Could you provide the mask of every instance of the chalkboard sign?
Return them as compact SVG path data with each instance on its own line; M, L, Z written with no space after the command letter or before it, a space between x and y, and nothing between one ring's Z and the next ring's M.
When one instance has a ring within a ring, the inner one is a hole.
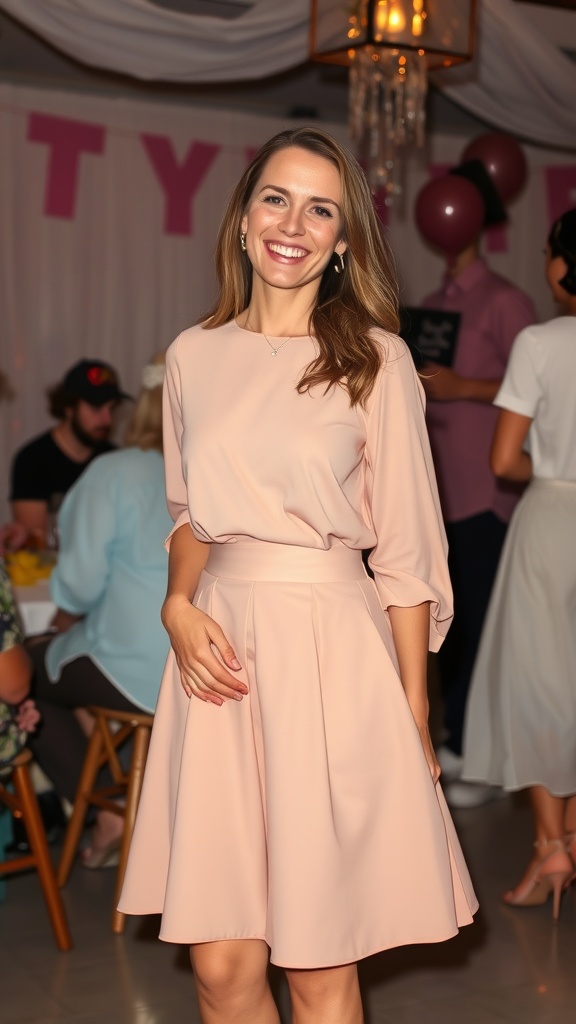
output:
M421 307L405 307L400 310L401 321L400 334L409 346L417 365L420 366L429 361L448 367L452 366L460 327L461 313Z

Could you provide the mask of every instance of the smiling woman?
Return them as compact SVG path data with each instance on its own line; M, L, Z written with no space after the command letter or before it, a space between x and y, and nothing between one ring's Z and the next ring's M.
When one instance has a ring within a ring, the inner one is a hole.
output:
M217 265L221 288L219 299L204 321L210 330L235 318L240 326L282 336L315 334L318 350L299 383L302 390L319 383L335 384L345 377L353 405L367 397L380 367L380 351L369 333L374 326L396 333L398 326L398 296L394 261L374 211L371 196L361 168L349 152L323 131L300 127L275 137L262 147L236 187L225 216L217 245ZM267 314L263 323L257 320L254 307L265 289ZM276 286L289 289L290 305L282 311L270 308L270 301L286 303ZM279 246L290 247L289 256L273 251Z
M203 1022L217 1024L243 1019L258 1024L279 1024L266 974L268 957L286 968L296 1024L360 1024L363 1018L355 961L396 944L445 940L470 920L477 904L443 797L427 726L426 652L439 646L452 618L445 542L424 419L422 391L407 349L398 336L395 270L362 171L348 152L318 128L300 128L281 133L264 146L242 177L225 212L216 255L221 285L219 300L204 322L180 335L168 352L164 434L169 508L176 523L170 536L169 585L162 615L172 646L161 688L143 793L120 909L127 913L162 912L162 939L189 943ZM370 548L374 582L364 573L361 550Z
M265 285L298 288L303 303L302 312L305 317L309 317L309 308L316 295L319 280L334 252L341 258L346 249L341 212L341 187L337 168L316 154L294 148L288 148L275 153L267 163L266 173L271 182L290 180L291 189L266 182L259 182L242 221L245 250L253 271L252 296L254 303ZM313 191L320 184L323 198L316 196ZM306 329L297 333L307 333L308 320L299 325Z

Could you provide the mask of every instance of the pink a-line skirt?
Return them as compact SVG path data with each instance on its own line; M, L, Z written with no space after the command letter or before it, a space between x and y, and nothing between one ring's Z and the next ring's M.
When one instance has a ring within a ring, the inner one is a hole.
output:
M144 783L120 907L127 914L162 914L160 938L172 942L191 943L237 939L262 939L269 945L273 963L292 968L317 968L348 963L397 945L446 940L471 921L477 902L440 786L434 785L400 680L389 621L358 552L337 543L329 550L279 545L241 539L214 545L193 602L217 621L234 648L250 693L241 701L229 700L219 707L184 695L173 653L169 656L161 688Z

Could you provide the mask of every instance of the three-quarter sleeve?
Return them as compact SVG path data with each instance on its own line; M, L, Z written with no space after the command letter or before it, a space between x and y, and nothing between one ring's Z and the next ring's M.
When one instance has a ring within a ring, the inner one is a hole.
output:
M366 408L366 435L365 512L378 540L369 558L381 604L385 610L391 606L410 607L430 601L430 650L438 650L447 632L453 616L451 587L447 563L447 546L424 414L424 394L407 347L401 340L391 336L385 348L384 364Z
M166 539L165 546L168 551L171 537L178 528L186 523L190 524L187 490L182 463L182 451L183 423L181 393L181 378L177 359L178 337L167 350L163 397L163 447L165 470L167 505L169 513L174 522L174 526Z

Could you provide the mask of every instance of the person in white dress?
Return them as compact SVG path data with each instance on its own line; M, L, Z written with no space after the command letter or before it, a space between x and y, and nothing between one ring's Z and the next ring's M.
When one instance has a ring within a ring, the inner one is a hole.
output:
M517 336L504 380L494 403L501 408L492 447L491 464L497 476L530 483L516 510L504 548L475 667L465 729L464 779L501 786L510 791L528 788L535 826L534 853L519 884L502 896L507 905L520 906L542 904L553 894L553 916L558 918L561 896L575 876L576 842L576 382L576 209L569 210L552 225L546 252L546 276L553 295L563 313L550 322L526 328Z

